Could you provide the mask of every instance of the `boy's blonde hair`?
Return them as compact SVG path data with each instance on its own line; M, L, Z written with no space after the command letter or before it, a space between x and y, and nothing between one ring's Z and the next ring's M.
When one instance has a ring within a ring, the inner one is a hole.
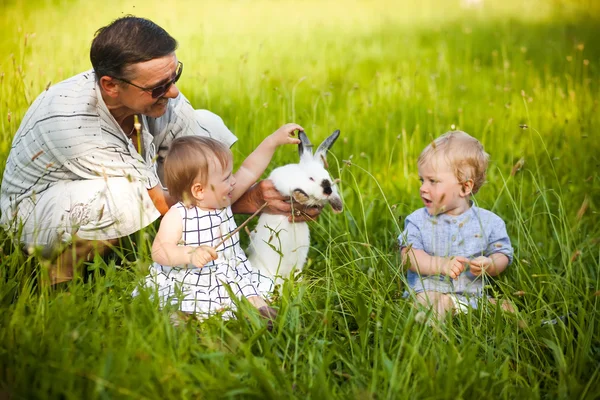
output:
M472 194L476 194L485 181L486 173L489 161L489 154L485 152L482 144L476 139L462 131L451 131L445 133L436 139L423 150L418 159L418 167L430 161L435 157L441 155L448 163L454 174L459 182L463 183L470 179L473 180Z
M203 186L207 184L209 171L209 165L215 158L221 165L225 169L232 160L232 155L230 150L225 145L218 141L209 137L191 136L185 136L173 140L164 162L164 179L170 195L177 201L180 201L187 205L191 204L193 198L191 190L192 186L196 183L202 184Z

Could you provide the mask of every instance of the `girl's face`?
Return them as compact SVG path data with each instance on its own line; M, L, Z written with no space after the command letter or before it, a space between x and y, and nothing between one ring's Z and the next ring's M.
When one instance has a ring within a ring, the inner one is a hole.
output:
M470 206L469 199L471 192L470 186L459 182L447 161L439 156L434 156L418 167L419 177L421 182L420 193L421 198L430 215L436 215L444 213L452 215L459 215L468 210Z
M225 169L215 156L209 162L208 179L206 185L202 185L199 192L193 192L197 200L197 204L200 208L207 209L219 209L227 207L231 205L231 196L236 182L232 172L233 161L230 159Z

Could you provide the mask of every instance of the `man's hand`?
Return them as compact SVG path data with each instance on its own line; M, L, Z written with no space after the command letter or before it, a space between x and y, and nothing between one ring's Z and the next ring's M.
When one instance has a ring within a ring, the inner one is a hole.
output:
M465 270L465 263L469 263L469 259L464 257L458 256L452 258L447 261L440 272L440 273L448 276L453 279L457 279L461 273Z
M274 186L272 181L268 180L262 180L250 188L237 202L232 205L232 209L234 213L252 214L266 202L268 204L264 212L271 214L288 215L290 222L301 222L316 219L321 211L321 207L306 207L297 203L291 204L290 198L281 195Z
M209 246L204 245L194 248L190 255L190 264L191 264L198 268L201 268L207 264L211 261L216 260L218 256L216 250Z
M470 266L470 270L473 275L478 276L486 272L487 269L493 266L494 262L490 257L480 256L469 262Z

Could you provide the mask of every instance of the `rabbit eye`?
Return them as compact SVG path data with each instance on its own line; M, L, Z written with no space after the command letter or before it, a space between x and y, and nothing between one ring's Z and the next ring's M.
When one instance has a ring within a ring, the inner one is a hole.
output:
M314 181L313 182L315 181L313 177L309 177L310 181Z

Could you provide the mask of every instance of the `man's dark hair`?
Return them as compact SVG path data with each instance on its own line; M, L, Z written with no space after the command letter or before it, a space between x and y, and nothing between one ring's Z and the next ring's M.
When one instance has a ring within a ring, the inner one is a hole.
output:
M91 45L90 54L91 62L98 80L103 76L108 76L125 79L124 70L128 65L166 56L174 52L178 46L177 41L162 28L150 20L128 15L114 21L110 24L99 29L96 33Z

